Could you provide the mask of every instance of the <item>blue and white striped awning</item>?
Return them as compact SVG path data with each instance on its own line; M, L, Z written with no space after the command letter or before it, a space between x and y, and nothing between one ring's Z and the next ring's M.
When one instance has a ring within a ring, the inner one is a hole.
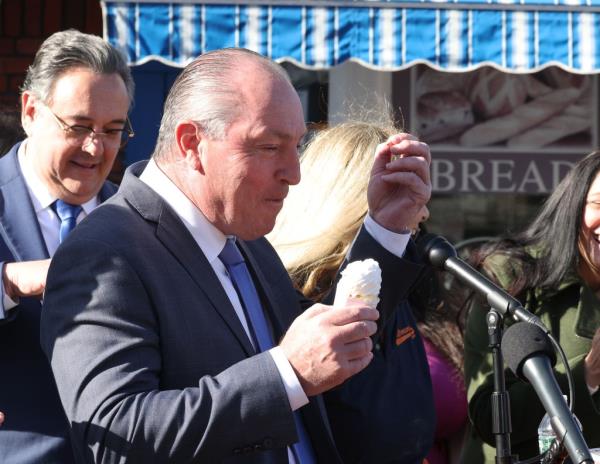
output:
M226 47L246 47L279 61L288 60L306 68L325 69L348 60L355 60L375 69L388 70L402 69L417 63L426 63L438 69L463 72L486 64L511 72L531 72L553 64L573 72L592 73L600 71L600 0L426 0L376 1L372 0L288 1L283 0L209 1L180 0L166 3L153 0L132 1L102 1L105 37L113 44L124 50L131 64L136 65L154 59L176 66L183 66L198 55L210 50Z

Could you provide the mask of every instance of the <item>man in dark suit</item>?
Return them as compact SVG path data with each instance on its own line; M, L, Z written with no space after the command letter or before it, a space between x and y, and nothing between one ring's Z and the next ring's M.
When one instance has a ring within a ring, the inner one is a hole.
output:
M338 448L344 446L343 434L334 442L322 393L338 386L370 364L378 318L384 321L416 279L420 266L401 258L411 233L407 227L430 196L429 148L406 134L397 135L377 149L369 190L370 214L347 257L351 261L373 256L383 269L382 303L377 310L352 301L333 307L304 301L294 289L281 261L263 236L272 229L290 185L299 183L298 145L305 132L301 103L285 72L272 61L246 50L228 49L204 54L184 69L168 95L153 159L130 167L117 195L99 208L71 234L56 255L50 268L42 321L42 346L51 362L65 411L71 423L74 448L81 462L340 463Z
M73 463L68 427L48 362L39 345L41 297L44 290L49 259L70 229L96 206L117 191L115 186L105 181L123 139L128 135L127 114L133 94L133 82L126 63L116 50L100 38L71 30L54 34L42 44L27 74L21 97L22 109L21 120L27 136L0 159L0 345L0 409L6 416L0 432L0 463Z

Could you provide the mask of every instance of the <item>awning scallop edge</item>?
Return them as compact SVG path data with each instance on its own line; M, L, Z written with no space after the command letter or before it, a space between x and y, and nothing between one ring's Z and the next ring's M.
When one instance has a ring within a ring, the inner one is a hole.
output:
M389 71L403 69L417 63L425 63L439 70L452 71L465 71L488 65L504 71L526 73L554 65L575 73L595 73L600 71L600 7L595 0L580 4L573 0L558 4L538 0L524 4L513 4L509 2L486 3L470 0L458 2L338 2L306 2L260 4L253 2L206 4L188 1L168 3L142 2L102 2L105 38L124 51L131 65L139 65L151 60L157 60L172 66L183 67L196 56L211 50L226 47L245 47L279 61L287 60L307 69L326 69L349 60L356 61L370 68Z

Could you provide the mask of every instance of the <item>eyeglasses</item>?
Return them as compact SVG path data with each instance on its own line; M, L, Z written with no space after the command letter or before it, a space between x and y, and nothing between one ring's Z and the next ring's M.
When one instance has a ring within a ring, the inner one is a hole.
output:
M81 146L89 138L98 137L102 137L106 146L113 148L123 148L127 143L130 138L134 137L135 133L132 129L131 123L128 117L126 119L126 126L118 129L108 129L104 132L95 131L93 128L86 126L77 124L73 125L68 124L54 113L50 108L46 106L53 117L61 129L65 134L67 142L74 146Z

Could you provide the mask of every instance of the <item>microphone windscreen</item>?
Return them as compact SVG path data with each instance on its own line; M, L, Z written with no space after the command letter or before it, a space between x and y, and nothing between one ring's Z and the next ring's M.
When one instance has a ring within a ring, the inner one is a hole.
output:
M418 236L416 242L417 250L423 259L428 262L436 268L443 269L445 261L450 257L457 257L456 251L454 248L444 237L430 233Z
M543 355L548 357L553 367L556 362L556 355L550 340L544 331L536 325L525 322L517 322L506 329L503 336L501 344L501 349L504 360L508 366L518 377L527 382L528 380L523 375L522 368L525 361L535 355Z

